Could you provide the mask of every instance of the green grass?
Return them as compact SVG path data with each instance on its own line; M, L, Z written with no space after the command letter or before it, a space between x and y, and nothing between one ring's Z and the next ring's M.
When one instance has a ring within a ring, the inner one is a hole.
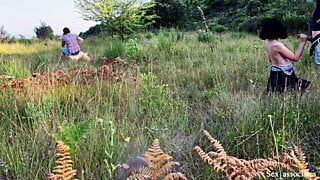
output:
M182 169L190 179L213 179L219 177L207 165L203 163L193 151L193 146L203 141L199 128L205 128L225 146L229 154L248 159L257 157L268 158L285 151L294 144L300 145L306 153L311 165L320 166L320 133L320 96L319 71L306 52L302 59L295 65L297 74L312 81L312 85L302 97L294 93L265 97L265 91L269 70L269 64L264 43L255 36L238 33L212 34L212 39L205 41L199 40L199 34L180 32L172 29L162 30L157 34L140 34L126 42L114 37L99 37L86 40L82 50L90 53L93 58L93 62L59 62L59 42L49 42L45 48L40 47L41 42L30 44L30 51L20 44L10 45L0 44L0 74L6 74L20 78L24 78L35 72L47 73L57 69L68 70L75 68L99 68L103 63L102 56L120 56L130 63L137 62L140 66L134 73L138 77L136 81L129 79L117 83L97 80L94 85L78 87L74 85L52 89L37 103L30 103L27 97L23 97L8 91L0 90L0 163L0 172L6 172L10 178L43 179L52 169L54 158L54 144L56 140L63 140L71 147L79 179L111 179L114 166L123 162L131 156L142 154L154 138L159 138L163 149L175 158L174 160L182 163ZM291 48L297 43L297 39L289 39L284 42ZM212 52L208 43L214 48Z

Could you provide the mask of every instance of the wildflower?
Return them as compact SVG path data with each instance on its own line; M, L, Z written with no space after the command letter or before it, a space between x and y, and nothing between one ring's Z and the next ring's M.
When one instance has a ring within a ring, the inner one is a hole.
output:
M126 142L130 142L131 137L125 137L124 140Z
M53 133L49 135L51 137L49 138L55 139L56 137L57 136Z
M98 117L97 122L102 124L104 120L100 118L99 119Z
M113 122L114 121L110 120L108 121L108 125L113 126Z

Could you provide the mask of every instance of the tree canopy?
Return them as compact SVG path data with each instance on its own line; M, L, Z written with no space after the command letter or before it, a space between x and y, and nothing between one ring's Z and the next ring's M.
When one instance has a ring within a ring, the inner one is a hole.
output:
M291 33L304 32L309 31L309 21L315 5L312 0L283 0L279 1L269 0L153 0L140 6L137 5L138 0L77 0L80 9L81 9L85 19L97 21L109 28L103 28L115 32L124 33L147 27L155 28L168 27L182 28L186 30L195 30L203 28L202 19L197 6L201 7L203 10L211 30L220 32L228 29L234 31L242 31L256 33L259 31L261 25L266 18L275 17L282 21Z
M116 33L121 35L125 34L129 34L140 29L142 29L153 23L156 16L152 14L147 14L147 11L154 6L154 3L148 2L144 3L137 0L76 0L77 5L81 12L85 20L91 20L99 22L111 32Z

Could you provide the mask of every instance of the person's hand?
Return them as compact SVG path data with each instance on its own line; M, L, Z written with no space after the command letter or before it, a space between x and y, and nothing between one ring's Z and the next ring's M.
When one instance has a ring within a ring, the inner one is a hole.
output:
M300 34L299 37L301 42L306 42L308 37L308 36L304 34Z
M79 45L83 45L82 44L84 40L80 37L78 37L77 40Z

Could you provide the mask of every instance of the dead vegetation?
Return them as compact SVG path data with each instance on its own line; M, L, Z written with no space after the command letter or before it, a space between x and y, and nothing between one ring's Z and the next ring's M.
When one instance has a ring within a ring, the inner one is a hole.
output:
M172 157L161 150L159 142L157 138L143 155L143 157L136 157L129 160L125 163L118 166L116 172L116 179L120 180L121 179L126 178L129 180L156 180L160 179L167 180L187 180L186 176L180 172L174 170L181 165L177 162L174 162Z
M73 170L73 162L70 155L69 151L69 147L66 145L61 141L57 141L56 144L56 150L55 155L56 157L55 166L53 170L53 173L47 175L47 180L71 180L75 176L77 171L75 170Z
M90 85L94 84L96 79L112 82L117 82L125 80L130 78L136 81L136 75L135 70L138 66L136 64L129 66L127 62L122 59L118 57L118 58L109 59L104 63L106 63L96 70L90 69L72 69L68 72L61 70L55 70L48 74L40 73L33 73L30 77L23 79L19 79L6 75L0 75L0 90L12 89L16 93L30 97L30 99L34 99L36 97L41 97L47 90L58 87L65 86L69 84L82 85Z
M268 172L274 171L278 168L281 168L285 170L290 172L294 172L298 171L305 179L310 180L315 180L320 178L315 175L309 171L307 162L305 157L301 149L295 146L293 150L291 150L289 154L285 153L280 156L280 158L260 159L246 160L235 157L227 154L224 148L219 141L215 139L206 131L202 130L205 135L206 139L208 139L213 147L215 148L215 151L211 151L207 153L202 150L198 145L194 149L199 155L201 159L205 162L214 170L218 172L222 172L227 179L240 179L238 180L252 179L257 177L262 178L266 178L265 173Z

